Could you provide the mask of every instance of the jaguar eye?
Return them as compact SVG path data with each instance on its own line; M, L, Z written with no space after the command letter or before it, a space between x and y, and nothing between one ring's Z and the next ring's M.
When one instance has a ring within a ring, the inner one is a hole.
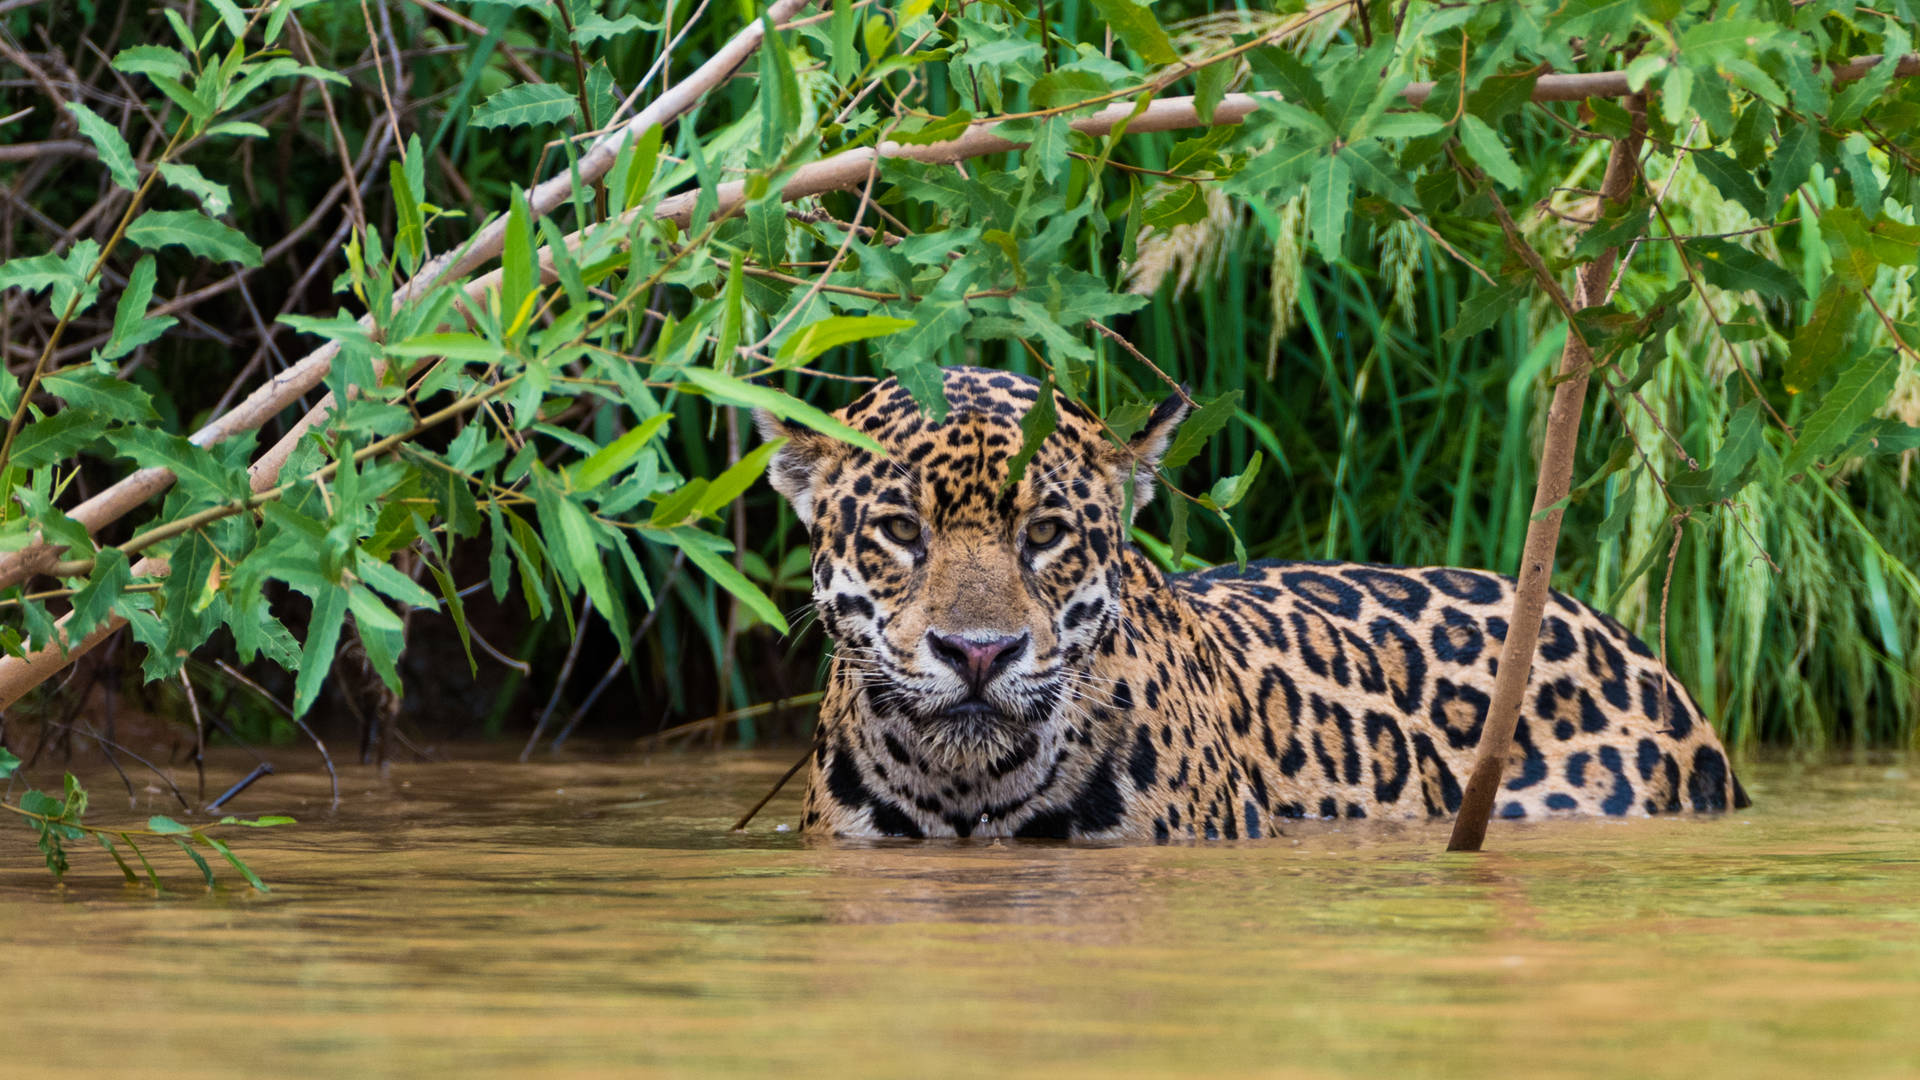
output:
M1056 519L1041 519L1029 524L1026 531L1026 540L1030 549L1044 549L1056 543L1064 532L1062 524Z
M900 544L910 546L919 543L922 535L922 526L916 519L905 516L892 516L883 520L881 525L889 537Z

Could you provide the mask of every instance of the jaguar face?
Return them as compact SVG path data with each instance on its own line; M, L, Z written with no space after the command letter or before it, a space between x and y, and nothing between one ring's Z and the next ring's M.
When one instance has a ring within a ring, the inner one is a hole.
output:
M937 424L922 413L905 388L889 378L837 415L887 449L884 456L760 415L762 434L788 440L774 456L768 476L810 530L814 608L835 644L835 663L856 674L872 716L905 721L927 755L953 769L993 760L1082 703L1103 698L1088 670L1099 645L1120 628L1121 555L1130 513L1151 498L1153 468L1186 409L1177 396L1161 406L1127 447L1116 445L1090 413L1057 396L1058 423L1015 483L1007 484L1011 460L1022 447L1021 419L1037 400L1041 385L1030 378L970 368L948 368L944 379L950 414Z

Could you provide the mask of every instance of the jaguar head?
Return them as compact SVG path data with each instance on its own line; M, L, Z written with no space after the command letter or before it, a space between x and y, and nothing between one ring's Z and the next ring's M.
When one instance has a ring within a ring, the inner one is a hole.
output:
M1022 419L1036 402L1042 385L1031 378L973 368L947 368L943 379L949 414L937 424L921 411L905 387L887 379L836 415L886 448L885 457L763 414L757 420L765 437L786 439L770 463L769 477L810 531L813 605L835 645L836 663L858 681L872 715L906 723L928 756L952 769L991 761L1083 702L1100 702L1103 693L1087 672L1099 647L1121 626L1122 553L1131 516L1152 497L1154 470L1187 408L1179 396L1162 403L1125 446L1117 443L1094 415L1056 394L1057 424L1014 483L1007 483L1012 461L1023 446Z

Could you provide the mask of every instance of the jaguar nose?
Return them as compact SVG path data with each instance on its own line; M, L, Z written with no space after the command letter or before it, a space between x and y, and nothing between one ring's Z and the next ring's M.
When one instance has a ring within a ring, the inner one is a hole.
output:
M979 695L990 681L1024 653L1030 641L1030 634L984 638L973 638L957 635L944 635L929 630L927 637L930 648L935 656L958 673L966 681L972 695Z

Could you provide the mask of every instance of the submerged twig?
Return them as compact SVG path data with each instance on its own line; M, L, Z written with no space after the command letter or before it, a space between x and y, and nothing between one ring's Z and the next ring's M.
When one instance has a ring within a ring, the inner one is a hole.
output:
M732 831L743 831L750 822L782 789L807 763L813 752L810 747L774 784L770 790L732 826Z

